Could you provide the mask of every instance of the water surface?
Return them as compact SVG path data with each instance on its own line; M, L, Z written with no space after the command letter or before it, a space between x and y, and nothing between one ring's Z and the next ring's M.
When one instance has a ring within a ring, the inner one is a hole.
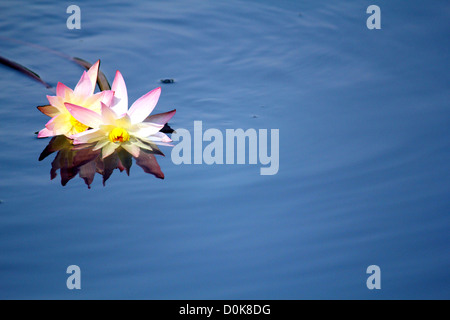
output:
M449 157L449 5L442 1L431 5L421 1L392 1L381 4L382 30L368 30L366 25L368 1L189 1L135 1L131 3L78 1L82 15L81 30L67 30L67 3L2 1L0 5L0 36L33 43L93 62L101 58L101 69L112 82L116 70L121 70L127 84L130 103L155 87L162 85L162 94L155 113L178 109L170 126L192 130L194 120L202 120L205 129L280 129L280 171L274 176L260 176L259 165L174 165L171 160L169 147L160 148L167 156L157 158L166 179L156 179L134 164L129 177L124 173L114 173L103 188L100 175L96 177L90 190L78 176L62 188L58 178L50 180L51 158L38 162L38 157L49 141L36 139L34 132L42 128L48 119L34 108L46 103L45 95L52 93L38 83L6 67L0 66L0 149L0 297L6 299L386 299L449 299ZM40 49L0 39L0 54L27 66L53 85L60 81L74 88L83 69L64 58ZM75 263L82 271L82 290L67 290L65 269ZM368 290L366 268L375 263L382 271L382 290ZM160 84L162 78L175 78L173 84Z

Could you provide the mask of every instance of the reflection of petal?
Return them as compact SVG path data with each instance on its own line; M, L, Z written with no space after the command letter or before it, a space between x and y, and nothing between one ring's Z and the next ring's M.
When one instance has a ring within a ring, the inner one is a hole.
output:
M124 172L122 171L126 170L125 166L123 165L119 157L119 160L117 168L118 168L120 172ZM129 175L129 169L127 172L127 175Z
M52 153L58 151L57 155L51 164L50 176L52 180L57 176L57 171L60 170L61 180L61 184L64 185L79 173L81 167L92 162L95 164L94 160L99 157L100 151L92 152L92 146L86 145L82 149L80 145L77 150L74 147L71 140L62 135L52 138L47 146L42 152L39 158L40 162L42 160ZM87 182L92 181L88 179Z
M138 142L135 144L141 147L141 149L145 149L148 153L150 151L151 153L160 155L165 156L163 152L159 149L157 145L148 140L136 140L140 142Z
M82 149L75 152L74 151L73 162L73 166L80 167L86 164L86 163L93 162L100 154L100 150L94 151L90 148L85 148L87 149Z
M92 149L95 145L95 143L85 143L83 144L74 144L72 148L73 151L76 151L86 149Z
M57 175L56 171L59 169L60 169L60 154L59 152L53 161L52 160L50 174L50 175L52 181Z
M89 189L91 188L90 186L92 183L93 182L96 171L97 166L95 161L91 161L81 166L79 171L79 175L85 182Z
M60 135L62 136L57 136L52 138L49 143L46 147L42 152L39 158L39 162L46 158L50 154L60 150L66 149L70 149L72 145L70 140L64 136Z
M41 153L39 157L39 161L41 161L51 154L57 150L52 148L52 143L56 138L55 136Z
M76 176L78 172L78 168L76 167L71 167L67 166L69 167L61 167L60 170L61 180L61 184L64 186L72 179Z
M153 144L140 142L148 149L141 149L135 143L119 144L109 142L104 148L93 150L96 143L73 145L71 140L62 135L52 138L39 157L40 161L57 151L57 153L51 164L50 176L52 180L57 177L58 170L61 177L61 184L64 186L78 174L84 181L89 189L93 181L96 173L102 174L104 186L116 168L121 171L125 170L129 176L132 163L133 153L136 163L147 173L152 174L159 178L163 179L164 175L154 155L163 153ZM106 153L111 153L103 158Z
M113 172L118 166L119 158L116 151L114 153L110 155L110 156L103 159L103 186L109 178Z
M122 171L125 169L127 173L127 175L129 175L131 166L132 166L132 157L129 152L128 152L122 148L121 148L117 150L117 151L120 161L119 166L119 170Z
M142 152L140 152L139 157L135 158L136 160L136 164L140 166L144 171L144 172L152 174L158 178L163 179L164 179L164 175L154 155L150 153Z
M73 160L72 162L73 154L68 150L61 150L57 155L52 163L51 175L51 179L53 179L57 176L56 172L59 168L61 179L61 183L64 187L73 177L75 177L78 172L77 168L73 166Z

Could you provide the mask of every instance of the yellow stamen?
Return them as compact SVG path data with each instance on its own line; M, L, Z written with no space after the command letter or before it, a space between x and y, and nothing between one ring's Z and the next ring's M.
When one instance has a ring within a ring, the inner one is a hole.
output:
M87 128L88 130L88 126L85 125L77 120L72 116L71 115L70 122L77 133L82 132L84 132Z
M115 127L110 133L109 136L109 140L112 142L124 142L129 141L130 137L128 132L124 129L119 127Z

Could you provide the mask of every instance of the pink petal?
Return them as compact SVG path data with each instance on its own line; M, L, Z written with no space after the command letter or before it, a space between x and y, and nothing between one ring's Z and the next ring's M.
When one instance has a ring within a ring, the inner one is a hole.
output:
M99 92L99 93L94 94L89 97L85 100L81 106L88 108L98 113L100 113L101 108L100 103L102 100L104 96L103 92Z
M43 128L45 129L40 130L37 137L40 138L49 137L54 136L54 134L52 130L48 130L47 128Z
M95 88L92 84L88 74L85 71L82 76L80 80L76 86L74 92L75 95L84 98L86 98L93 94Z
M65 99L59 96L50 96L48 95L46 96L50 104L51 105L59 109L63 108L64 100Z
M110 90L104 90L106 91L102 91L101 94L102 95L101 102L108 106L111 106L112 103L114 98L114 91Z
M115 112L109 107L103 103L101 103L101 114L103 123L108 125L109 124L113 125L115 122L117 118L117 116Z
M93 64L87 72L87 74L91 82L91 85L93 89L91 93L91 94L94 92L96 85L98 73L100 62L100 60L99 60L94 64Z
M102 117L97 113L93 111L83 107L68 103L64 103L67 109L74 118L80 122L92 128L98 128L102 123Z
M112 85L111 90L114 91L114 98L112 103L112 107L116 114L121 115L127 112L128 106L128 101L127 90L124 79L123 80L122 74L118 71L117 71Z
M74 91L63 84L64 83L58 82L56 90L57 96L62 97L60 98L66 99L66 92L70 92L74 93L72 92Z
M69 132L72 127L72 125L68 119L67 115L65 115L61 114L53 118L45 125L48 130L52 131L55 136L60 135L65 135Z
M164 125L165 124L175 115L176 111L176 109L173 110L168 112L152 115L151 115L144 120L144 122L148 122L160 124Z
M161 88L159 87L149 92L137 100L133 104L128 111L128 115L129 115L133 124L139 123L143 121L152 112L156 105L160 96L161 92Z
M45 125L46 128L52 131L54 130L55 124L58 120L62 119L64 116L60 114L60 115L54 117L48 121Z

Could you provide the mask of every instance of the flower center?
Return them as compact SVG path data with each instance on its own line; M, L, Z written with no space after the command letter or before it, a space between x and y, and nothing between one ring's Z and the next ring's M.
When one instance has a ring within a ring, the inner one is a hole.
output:
M112 142L124 142L129 141L130 137L128 132L124 129L119 127L115 127L110 133L109 136L109 140Z
M83 132L87 129L88 129L88 126L85 125L77 120L72 116L71 115L70 122L75 130L78 132L76 133Z

